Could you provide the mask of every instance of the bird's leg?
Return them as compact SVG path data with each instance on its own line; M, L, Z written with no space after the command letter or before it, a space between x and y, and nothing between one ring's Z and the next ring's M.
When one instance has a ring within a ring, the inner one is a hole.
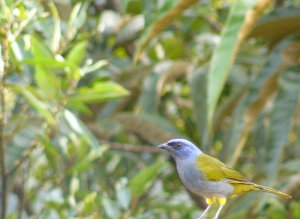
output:
M217 211L214 217L212 218L214 219L218 219L219 216L221 211L222 211L222 209L226 203L226 198L216 198L220 205L220 206Z
M210 209L212 204L216 202L216 199L214 198L206 198L206 202L208 205L206 209L204 211L200 217L200 218L197 219L205 219L205 217Z
M211 206L212 205L208 205L204 212L202 214L198 219L205 219L205 217L207 214Z

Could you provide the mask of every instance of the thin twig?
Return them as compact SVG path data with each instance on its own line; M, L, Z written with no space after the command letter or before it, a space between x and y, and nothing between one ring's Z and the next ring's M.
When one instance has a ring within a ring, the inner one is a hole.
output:
M104 141L100 141L101 144L105 144L109 145L112 149L128 151L135 152L152 153L157 153L160 151L155 147L148 146L144 145L135 145L119 143Z

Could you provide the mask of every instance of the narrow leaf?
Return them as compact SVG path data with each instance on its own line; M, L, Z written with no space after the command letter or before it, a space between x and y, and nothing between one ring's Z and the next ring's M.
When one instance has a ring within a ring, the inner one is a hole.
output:
M189 82L191 87L191 91L193 103L193 107L194 113L196 117L196 121L198 129L199 136L201 136L202 146L203 148L207 149L208 145L207 121L207 87L206 83L207 79L207 75L204 69L196 69L192 74L190 78L189 77Z
M145 193L149 188L157 177L161 170L165 167L166 163L165 163L160 160L158 160L158 161L150 166L145 168L135 175L130 182L129 185L131 192L134 197L137 197Z
M60 25L60 20L57 9L54 3L51 1L49 4L49 5L52 15L54 22L54 28L52 37L51 42L51 49L54 53L55 52L59 49L61 36Z
M66 60L77 65L79 65L82 61L84 57L86 52L87 46L88 45L86 41L83 41L78 43L71 49L66 58Z
M266 153L266 170L267 176L271 179L275 179L277 175L283 151L284 145L288 143L288 137L291 125L291 118L296 108L300 95L300 75L299 73L300 67L288 69L283 75L280 81L279 86L279 91L276 97L273 108L270 118L269 133L267 141Z
M219 98L229 74L232 65L239 49L242 43L246 38L254 26L256 21L267 7L273 1L269 0L257 1L255 6L250 10L252 6L254 6L255 1L251 1L237 0L231 8L230 13L225 26L222 32L221 37L220 43L214 51L212 59L210 63L208 78L208 126L210 130L215 109Z
M237 108L236 114L238 115L235 120L231 134L232 134L231 141L227 144L230 145L230 154L234 153L233 154L231 162L231 166L235 165L238 158L239 157L246 142L249 134L258 116L259 116L265 105L277 90L278 86L278 79L282 73L286 68L297 64L299 58L300 44L292 41L294 39L287 39L279 44L274 50L268 61L262 70L261 74L258 74L254 81L251 83L249 91L247 95L241 102L240 107Z
M47 121L48 122L53 125L55 124L55 120L50 111L50 106L47 105L47 103L43 102L36 97L33 92L29 89L28 88L15 86L14 89L18 92L22 94L31 104Z
M94 84L92 88L86 87L80 88L78 92L73 96L68 99L71 104L75 102L94 103L102 102L107 101L125 96L129 94L129 92L124 88L116 83L115 83L111 81L101 81Z
M183 13L183 11L194 4L198 2L198 0L180 0L180 2L170 10L168 11L153 24L150 28L146 30L146 34L144 38L142 38L141 42L137 50L134 59L136 63L140 57L141 54L145 47L150 43L152 39L156 36L168 26Z
M76 133L80 135L81 137L85 138L88 143L94 148L98 148L99 146L98 141L95 137L90 131L79 118L70 111L68 110L64 110L63 115L63 117L68 124L71 129Z
M298 6L298 8L284 7L276 7L271 13L264 16L260 19L256 26L253 30L250 36L256 38L261 37L267 40L267 42L273 44L277 42L288 35L292 35L300 31L300 10Z

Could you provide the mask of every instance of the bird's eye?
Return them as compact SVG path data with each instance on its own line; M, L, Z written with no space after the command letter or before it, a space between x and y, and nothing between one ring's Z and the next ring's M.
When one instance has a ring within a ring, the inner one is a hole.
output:
M181 147L182 145L182 143L180 142L171 142L167 144L169 145L175 149L177 149Z
M182 146L183 145L179 142L176 142L172 143L172 146L177 149L178 148Z

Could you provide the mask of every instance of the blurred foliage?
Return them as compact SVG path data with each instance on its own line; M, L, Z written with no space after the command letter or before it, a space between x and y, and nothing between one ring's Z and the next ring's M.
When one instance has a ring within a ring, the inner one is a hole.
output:
M300 37L300 0L221 1L165 0L142 1L136 0L38 1L26 0L20 1L2 0L0 16L1 136L0 140L1 172L1 217L9 218L196 218L205 206L201 198L188 193L178 179L173 163L169 162L166 155L157 151L155 146L171 138L187 138L198 144L202 150L237 168L249 179L262 184L272 186L292 195L293 199L287 202L273 196L254 192L244 196L231 199L221 218L272 218L277 219L300 218Z

